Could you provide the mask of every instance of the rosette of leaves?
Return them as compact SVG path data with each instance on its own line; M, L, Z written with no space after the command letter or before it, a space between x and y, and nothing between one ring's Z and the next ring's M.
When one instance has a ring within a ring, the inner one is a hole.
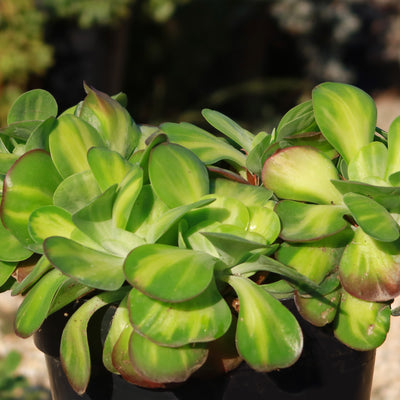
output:
M267 159L263 167L262 181L280 200L275 208L283 226L280 235L284 242L276 256L279 261L291 266L317 283L329 281L333 284L332 292L320 299L296 292L295 297L298 308L303 317L317 325L333 324L335 334L339 340L356 349L365 350L375 348L383 342L389 329L390 303L400 292L399 196L400 192L399 182L400 120L395 118L387 133L376 127L376 107L371 97L360 89L350 85L327 82L316 87L312 94L312 101L297 106L285 115L278 127L276 136L286 143ZM323 147L295 141L316 135L323 135ZM309 129L311 120L313 128Z
M124 107L126 96L119 94L113 98L86 86L87 95L82 102L58 116L57 103L48 92L37 90L25 93L16 101L9 114L9 126L1 131L0 171L4 181L1 206L0 282L3 290L10 288L13 295L21 294L25 296L16 316L16 332L24 338L38 330L47 316L81 297L86 299L68 321L61 339L60 355L63 367L74 390L83 394L89 381L91 365L86 329L93 314L105 305L118 304L104 344L103 361L107 369L133 383L146 387L163 387L171 383L184 381L196 371L206 373L224 372L236 367L243 359L256 370L267 371L292 365L302 352L303 337L297 320L274 296L274 291L256 281L257 273L281 275L299 290L322 291L312 280L269 256L277 249L276 240L280 232L280 221L273 209L272 192L261 186L250 185L245 178L254 179L255 171L247 172L246 156L227 141L197 130L191 138L190 132L182 137L179 124L162 127L168 135L155 128L136 125ZM208 117L236 140L249 155L265 137L257 139L220 114L210 111ZM239 297L239 311L231 303Z

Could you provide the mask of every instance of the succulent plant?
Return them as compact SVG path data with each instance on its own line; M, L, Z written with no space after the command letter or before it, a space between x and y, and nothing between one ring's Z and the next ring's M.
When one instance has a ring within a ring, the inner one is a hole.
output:
M95 311L109 304L118 305L102 348L105 368L142 387L159 388L186 380L192 375L223 373L235 368L243 360L257 371L270 371L295 364L303 349L303 335L298 321L280 300L293 296L301 315L316 326L332 324L337 338L357 350L373 349L383 342L389 328L390 302L400 291L398 224L396 137L398 122L394 121L388 136L380 130L375 134L376 112L372 99L359 89L343 84L325 83L314 89L313 98L289 111L272 134L263 132L253 135L226 116L214 110L203 110L203 116L218 132L218 136L189 123L166 123L156 127L136 124L126 110L126 97L122 94L111 97L85 85L86 99L59 115L54 97L41 89L22 94L10 111L7 127L1 130L0 172L4 178L1 208L0 288L25 296L16 316L16 332L24 338L35 333L47 317L80 297L85 300L68 321L61 337L60 358L74 391L84 393L90 378L90 357L87 335L82 335Z

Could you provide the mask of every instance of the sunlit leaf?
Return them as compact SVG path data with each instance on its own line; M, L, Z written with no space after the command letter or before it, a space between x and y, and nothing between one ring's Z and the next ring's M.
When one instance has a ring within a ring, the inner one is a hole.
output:
M131 168L131 164L118 153L103 147L95 147L90 149L87 155L88 162L95 178L101 190L104 191L115 184L120 184Z
M204 195L209 194L209 180L207 170L204 164L189 150L176 144L162 143L153 149L150 157L149 168L149 176L153 189L157 195L168 207L172 208L197 201Z
M233 161L242 166L245 166L246 162L246 158L244 154L219 137L215 136L204 130L192 124L183 122L178 124L174 123L165 123L161 125L161 129L166 133L171 142L179 144L189 149L199 157L199 159L206 164L212 164L221 160L228 160Z
M204 344L190 344L180 347L170 347L160 346L154 343L135 332L131 335L130 344L130 355L134 368L142 375L150 381L159 382L183 382L206 361L208 351Z
M17 264L16 262L8 262L0 261L0 287L4 285L13 273L16 268Z
M360 300L343 291L336 319L334 322L334 333L337 339L353 349L364 351L374 349L382 344L385 340L390 324L390 318L391 312L390 307L387 303L371 302Z
M59 117L49 137L49 145L52 158L55 165L61 176L65 178L76 173L85 171L89 169L87 157L87 153L90 148L96 146L103 146L104 143L99 133L90 125L83 120L71 115L67 115Z
M279 141L286 137L306 132L313 132L318 131L318 127L315 121L312 101L310 100L299 104L288 111L282 118L277 128L276 135L276 141Z
M400 160L398 156L400 151L400 116L394 119L389 128L388 139L388 152L386 169L385 178L389 178L393 174L400 171Z
M123 263L123 258L89 248L82 245L69 239L61 237L50 237L44 241L43 245L45 254L52 264L66 275L74 278L81 283L90 287L105 290L116 290L120 288L125 280L122 267Z
M272 210L266 207L253 206L255 207L249 207L250 217L248 231L260 234L265 238L267 243L272 244L278 236L281 230L281 224L278 215Z
M248 154L246 160L246 168L254 174L259 175L261 174L263 165L266 159L264 155L265 153L265 149L269 147L272 139L271 135L265 132L259 132L255 137L253 141L251 150Z
M61 338L60 349L60 357L63 368L73 389L79 394L84 393L89 382L91 371L91 366L90 353L87 334L87 327L90 319L97 310L110 303L120 300L126 293L126 289L124 288L119 291L102 293L88 300L75 311L66 324Z
M328 236L332 235L346 228L348 224L343 217L348 210L343 206L307 204L288 200L284 200L277 204L275 211L280 218L282 225L282 229L280 235L284 240L300 242L319 239Z
M19 307L15 319L15 329L17 334L22 337L28 337L38 330L48 314L52 302L56 294L60 287L68 278L67 276L63 275L61 271L55 270L53 269L42 277L33 287L28 293Z
M43 206L52 204L53 200L53 194L61 179L52 162L49 154L41 150L33 150L22 156L13 166L8 172L4 181L4 185L1 214L3 222L13 235L26 246L35 248L33 239L30 236L28 230L28 222L30 214L37 208Z
M396 242L382 242L375 240L365 233L361 228L357 228L353 240L346 248L341 259L339 269L341 282L346 291L359 298L370 301L384 301L389 300L400 294L400 243L398 239Z
M221 132L236 143L247 152L251 150L254 137L251 133L244 129L238 124L234 121L225 115L215 110L207 109L203 109L202 112L203 117L207 120L208 123Z
M222 336L228 329L231 323L231 312L229 307L219 292L214 281L212 281L208 288L203 292L197 296L187 301L176 303L168 303L152 299L135 289L130 292L129 299L130 319L135 330L148 338L153 342L171 347L179 347L191 343L212 341Z
M252 368L258 371L266 372L281 368L287 367L295 363L301 354L303 346L303 337L301 329L296 319L291 312L277 300L256 284L248 279L231 275L227 281L235 290L239 298L240 306L237 326L236 341L239 353Z
M0 251L0 260L8 262L19 261L26 259L33 253L28 249L6 229L5 229L3 225L0 220L0 244L1 242Z
M49 136L53 128L57 121L55 117L49 117L40 124L35 129L30 135L26 143L25 151L28 151L36 149L41 149L49 151Z
M377 113L375 104L371 97L359 88L346 84L340 83L326 82L319 85L313 90L312 97L316 122L324 135L331 144L340 154L344 159L348 163L357 155L361 148L369 143L373 140L376 124Z
M40 89L33 89L19 96L12 106L8 114L7 121L7 125L22 121L31 121L35 120L40 121L47 119L49 117L56 117L58 109L57 104L53 96L47 91Z
M286 199L303 201L322 204L342 204L342 196L331 183L331 179L338 179L338 174L336 168L329 158L311 147L290 147L282 150L271 156L265 163L263 168L262 179L264 186L273 191L279 198Z
M352 215L356 222L368 235L377 240L388 242L392 242L399 238L399 227L396 222L387 210L382 206L369 197L354 193L346 193L343 197L345 203L351 212Z
M207 254L160 244L151 244L138 247L130 252L125 261L124 271L127 279L130 284L147 295L153 298L168 302L178 302L190 299L202 293L209 285L213 276L213 268L216 260Z

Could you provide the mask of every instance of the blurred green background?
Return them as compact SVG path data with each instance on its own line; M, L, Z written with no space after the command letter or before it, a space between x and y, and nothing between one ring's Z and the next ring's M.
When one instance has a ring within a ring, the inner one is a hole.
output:
M63 110L84 97L82 81L110 94L123 91L128 94L130 111L137 122L155 123L168 120L199 122L201 107L215 108L238 120L250 129L271 129L286 110L310 95L311 88L320 81L332 80L352 83L371 93L399 89L400 35L400 2L395 0L104 0L0 0L0 126L4 125L8 107L20 92L39 86L51 91Z

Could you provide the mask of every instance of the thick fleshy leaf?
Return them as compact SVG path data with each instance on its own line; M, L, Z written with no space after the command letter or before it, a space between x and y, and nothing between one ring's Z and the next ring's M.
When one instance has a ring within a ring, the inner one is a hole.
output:
M41 149L49 151L49 136L52 130L56 123L56 117L49 117L40 124L35 129L30 135L26 143L25 150L26 151L37 149Z
M18 309L15 320L15 329L17 334L22 337L28 337L38 330L48 314L52 302L56 294L60 287L68 278L59 271L53 269L41 278L28 293L27 295Z
M212 164L221 160L230 160L242 166L246 166L246 158L244 154L232 146L227 142L192 124L183 122L178 124L174 123L165 123L161 125L161 129L166 133L171 142L179 144L189 149L198 156L200 160L206 164Z
M82 232L78 230L77 226L72 221L71 214L64 209L53 205L38 208L30 215L28 228L30 235L36 242L41 244L47 237L54 236L60 236L72 239L89 247L101 249L97 244Z
M1 242L0 251L0 260L8 262L19 261L27 259L33 252L28 249L17 239L6 229L5 229L3 225L0 220L0 244Z
M399 237L399 227L396 222L387 210L382 206L369 197L354 193L346 193L343 197L345 203L357 223L368 235L377 240L388 242L396 241Z
M203 109L202 112L203 117L215 128L224 134L236 143L247 152L251 150L254 137L251 133L244 129L234 121L225 115L215 110L207 109Z
M313 132L318 131L318 127L315 121L312 101L310 100L297 105L289 110L282 118L277 128L276 135L276 141L279 141L287 137L306 132Z
M375 240L365 233L361 228L357 228L353 240L346 248L341 259L339 270L341 282L346 291L359 298L370 301L384 301L392 299L400 294L400 241L392 242L382 242Z
M227 281L235 290L239 298L240 306L237 326L236 341L239 353L252 368L258 371L266 372L290 366L298 360L303 348L303 337L301 329L296 319L290 311L261 287L248 279L237 276L228 276Z
M252 173L257 175L261 175L263 165L267 157L265 157L265 149L269 147L271 143L272 139L272 135L262 131L255 136L252 145L252 149L248 154L246 160L246 168Z
M248 231L251 232L257 233L263 236L268 244L272 244L278 236L280 232L281 228L281 224L278 216L272 209L265 207L253 206L255 207L249 207L250 217Z
M131 232L118 228L113 221L113 208L116 197L116 184L108 189L87 206L83 208L72 216L72 220L80 230L109 252L117 256L125 257L129 251L138 246L144 244L144 240Z
M66 275L74 278L81 283L90 287L105 290L116 290L120 288L125 280L122 267L124 259L104 252L100 252L82 245L69 239L61 237L50 237L44 241L43 246L45 254L52 264ZM75 257L70 257L72 253Z
M35 120L40 121L47 119L49 117L56 117L58 110L57 104L53 96L48 92L42 89L34 89L24 93L18 97L11 107L7 119L7 125L22 121L31 121Z
M188 379L193 372L200 368L207 358L208 351L204 344L190 344L180 347L176 347L172 348L158 345L135 332L131 335L130 344L130 357L134 367L138 372L150 381L163 383L172 382L182 382Z
M87 158L87 153L90 148L96 146L104 146L104 143L99 133L92 126L81 119L72 115L64 115L59 118L49 137L49 145L52 158L55 165L61 176L65 178L76 173L90 169Z
M151 244L138 247L130 252L125 261L124 271L127 279L130 284L147 295L153 298L168 302L178 302L188 300L202 293L209 285L213 276L213 269L216 259L207 254L160 244Z
M16 283L13 287L11 292L12 296L14 296L23 293L27 289L36 283L45 273L49 271L52 267L50 263L43 255L36 263L33 268L27 276L20 282Z
M5 175L10 168L11 168L14 163L18 158L19 157L15 154L9 153L0 153L0 174Z
M338 174L336 168L329 158L318 151L310 147L289 147L278 152L271 156L265 163L263 168L262 179L264 186L273 191L279 198L303 201L321 204L342 204L342 196L332 184L331 179L338 179Z
M315 326L322 327L333 321L336 315L341 293L339 288L333 292L323 297L304 297L297 293L295 295L295 300L296 306L301 316L306 320Z
M385 175L388 153L386 146L380 142L372 142L360 149L359 153L348 163L348 178L351 180L369 183L368 178L372 177L384 179Z
M138 386L146 388L164 388L166 384L160 383L152 382L145 378L141 375L134 369L130 359L129 351L131 334L133 334L133 328L129 325L122 331L115 345L112 350L112 360L114 368L118 371L125 380Z
M400 171L400 160L398 156L400 149L400 116L394 119L389 128L388 139L388 152L386 170L385 175L386 180L393 174Z
M88 162L101 190L104 191L115 184L120 184L132 167L129 162L123 158L120 154L107 148L99 147L95 147L90 149L87 155Z
M26 121L18 122L11 124L4 128L0 128L0 133L5 136L17 139L25 143L29 137L32 133L41 123L41 121L35 121Z
M117 196L114 203L112 214L112 218L116 227L118 228L125 229L128 223L132 208L141 191L143 184L143 171L138 165L133 166L121 183L117 193Z
M16 268L17 264L16 262L8 262L0 261L0 287L4 285L13 273Z
M347 84L339 83L328 82L318 85L313 91L312 96L315 118L320 129L326 138L345 160L347 164L355 157L362 148L373 140L376 124L377 112L375 104L371 97L359 88Z
M93 126L100 134L106 144L110 149L119 153L124 157L129 157L139 142L140 131L125 108L121 106L118 102L107 95L94 89L85 86L87 95L80 108L79 117Z
M161 345L172 347L179 347L189 343L208 342L216 339L225 334L231 323L231 312L229 307L219 292L214 281L212 281L208 288L199 295L187 301L178 303L171 303L163 302L150 298L136 289L132 289L129 296L130 319L135 330L148 338L152 341Z
M20 158L7 173L4 184L1 212L2 220L5 225L17 239L26 246L35 248L34 241L30 236L28 230L28 222L30 214L37 208L43 206L52 204L53 200L53 194L61 180L60 176L56 170L48 153L42 150L34 150L27 153Z
M218 178L211 182L213 188L211 192L224 197L230 197L238 200L248 207L255 206L259 206L263 207L268 205L268 203L272 196L272 192L264 187L260 186L256 186L247 184L243 184L233 181L226 179Z
M186 214L192 210L206 206L213 202L215 200L212 198L206 198L194 203L185 205L171 209L162 214L157 221L153 221L150 225L146 236L147 242L151 243L155 243L159 239L175 224Z
M103 349L102 358L104 366L112 373L119 373L113 364L112 356L113 349L121 335L124 330L132 330L129 318L129 312L127 306L128 295L127 294L120 303L113 316L111 324L104 342Z
M126 287L116 292L110 292L102 293L85 302L69 319L63 331L60 346L60 357L63 368L73 389L79 394L84 393L89 382L91 371L90 353L87 334L87 327L90 319L97 310L106 305L119 300L126 294Z
M291 241L301 242L319 239L328 236L332 235L346 228L348 224L343 217L348 210L342 206L309 204L285 200L278 203L274 210L278 214L282 224L282 229L280 235L284 240Z
M101 192L96 180L91 171L85 171L70 176L61 182L61 183L54 192L53 200L55 205L65 209L71 213L74 213L86 206L98 196L102 193Z
M209 181L207 169L203 163L189 150L179 145L168 143L162 143L153 149L150 157L149 168L149 176L153 189L157 195L168 207L172 208L198 201L204 195L209 194Z
M343 252L343 247L337 247L323 246L323 241L319 246L312 243L311 245L303 244L290 245L285 243L280 247L276 254L276 258L282 263L287 265L295 269L300 273L304 275L318 284L324 280L326 276L336 270Z
M334 333L337 339L353 349L364 351L374 349L381 345L385 341L387 333L389 329L391 312L390 307L387 303L371 302L360 300L343 291L336 319L334 323Z

